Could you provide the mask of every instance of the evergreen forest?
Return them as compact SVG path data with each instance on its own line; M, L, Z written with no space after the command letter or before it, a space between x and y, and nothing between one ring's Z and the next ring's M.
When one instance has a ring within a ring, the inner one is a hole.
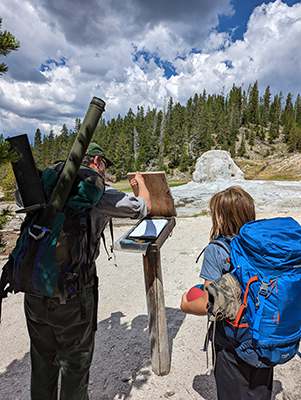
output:
M134 112L131 108L123 117L119 115L109 121L101 120L92 139L103 147L107 155L114 163L111 172L118 179L123 178L128 171L143 170L164 170L170 173L175 170L191 172L197 158L204 152L210 149L221 149L229 151L233 157L247 157L246 150L246 143L251 149L256 140L272 144L276 141L284 142L287 146L287 152L301 151L301 97L299 93L295 99L290 92L284 99L282 92L272 95L269 85L260 96L257 81L246 90L241 87L233 86L227 94L207 94L205 90L200 94L195 94L183 105L169 98L163 110L138 107ZM39 128L35 131L33 147L34 156L39 167L42 168L55 161L65 159L71 147L75 136L80 128L81 121L77 117L73 129L68 129L64 123L58 136L52 131L44 135Z

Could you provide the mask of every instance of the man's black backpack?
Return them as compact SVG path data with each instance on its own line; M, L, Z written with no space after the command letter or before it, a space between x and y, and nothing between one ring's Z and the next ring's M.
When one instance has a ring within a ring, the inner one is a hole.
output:
M80 292L83 287L93 283L90 268L94 260L94 249L90 246L92 234L90 216L91 208L99 202L104 192L104 182L101 176L95 171L82 165L63 212L57 213L53 222L51 231L34 223L38 218L38 211L28 213L21 227L21 231L15 247L3 269L0 281L0 301L10 292L23 292L45 297L59 297L62 302ZM41 178L46 197L48 199L63 167L64 163L58 163L43 171ZM32 241L38 241L38 251L28 264L23 262Z

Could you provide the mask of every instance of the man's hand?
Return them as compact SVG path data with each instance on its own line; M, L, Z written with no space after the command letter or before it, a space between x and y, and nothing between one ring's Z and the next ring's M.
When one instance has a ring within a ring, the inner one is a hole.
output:
M150 195L148 190L145 184L145 181L141 173L137 172L136 171L135 177L130 180L130 184L134 192L135 187L136 189L137 187L138 196L143 198L145 201L148 211L149 213L151 210L151 206Z
M133 189L136 187L137 187L144 185L145 187L145 182L143 177L141 173L137 172L136 172L135 176L130 180L130 184Z

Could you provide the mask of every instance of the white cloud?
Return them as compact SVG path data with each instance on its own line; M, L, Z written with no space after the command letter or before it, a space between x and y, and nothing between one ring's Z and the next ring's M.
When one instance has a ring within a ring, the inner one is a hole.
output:
M167 26L160 23L147 32L140 38L137 44L139 49L145 49L153 53L158 53L164 59L172 60L179 54L187 52L191 48L185 40L174 31L173 31Z
M21 41L21 49L7 57L10 73L0 79L0 131L6 134L24 132L33 133L37 127L47 130L66 122L72 128L75 117L82 116L92 96L102 97L107 103L106 118L114 117L118 113L126 113L130 106L135 111L138 105L162 107L166 96L173 96L176 101L184 102L196 92L202 92L204 88L211 93L229 89L233 83L248 85L257 79L262 87L270 84L274 91L300 91L301 52L299 45L301 38L301 4L290 7L279 0L256 8L250 18L243 40L232 42L228 33L215 31L218 13L232 13L228 1L207 3L203 19L192 11L181 19L176 19L184 12L181 3L177 2L178 9L170 17L165 9L157 14L148 7L133 8L137 0L131 0L124 9L124 16L109 1L105 21L112 25L99 27L101 19L98 15L92 22L95 31L90 31L86 20L80 23L76 32L75 10L63 27L63 18L54 19L55 13L61 12L61 18L67 10L68 1L59 3L61 8L52 6L46 7L42 0L22 1L5 0L0 5L0 14L3 18L3 28L12 31ZM132 60L135 47L139 50L155 53L163 59L173 63L178 75L167 79L162 68L158 67L153 58L148 64L140 56L139 63L143 70ZM65 66L52 67L50 71L38 72L39 66L49 58L59 59L66 56L67 61ZM191 47L202 48L202 54L190 54ZM82 32L83 37L88 37L92 40L84 46L81 32L85 27L89 30ZM107 29L110 34L105 39L99 35ZM136 28L135 22L140 15L141 19ZM40 6L36 9L32 5L33 1ZM98 8L101 2L92 0ZM128 24L123 32L121 24ZM198 25L205 27L197 32ZM70 41L70 35L75 32L74 38ZM186 59L177 58L179 54Z

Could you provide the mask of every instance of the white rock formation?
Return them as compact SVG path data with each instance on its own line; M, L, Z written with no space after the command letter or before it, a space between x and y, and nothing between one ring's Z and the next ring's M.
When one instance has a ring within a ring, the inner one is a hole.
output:
M275 181L253 180L245 180L243 172L239 168L233 161L229 153L225 151L217 150L210 150L202 155L197 161L192 181L186 184L172 189L172 193L174 198L178 216L182 216L195 215L203 212L207 212L209 208L209 201L213 194L234 185L240 186L248 192L254 197L257 212L280 214L301 213L301 181Z
M231 180L224 180L220 179L213 182L205 182L201 183L191 182L171 189L174 198L178 216L183 216L194 215L203 212L209 211L209 201L213 194L233 185L241 186L245 190L254 198L257 212L271 213L275 214L280 213L284 214L295 213L301 214L301 181L279 181L247 180L244 179L235 181Z
M244 175L240 168L235 164L230 155L227 151L221 150L211 150L202 154L202 156L198 158L193 175L193 181L200 183L207 182L211 182L222 179L223 180L239 180L244 179Z

